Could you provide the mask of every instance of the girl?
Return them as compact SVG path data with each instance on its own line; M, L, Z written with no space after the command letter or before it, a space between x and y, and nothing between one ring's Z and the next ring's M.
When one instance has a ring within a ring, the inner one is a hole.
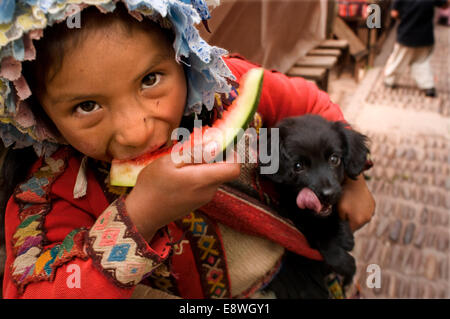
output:
M278 217L263 203L222 185L240 177L240 166L233 160L211 164L204 163L175 165L169 156L161 157L143 170L133 190L109 186L107 178L111 159L127 159L171 145L171 132L179 126L191 128L195 116L207 122L214 120L233 99L241 75L256 66L238 57L223 57L225 52L204 42L193 25L208 17L207 6L201 1L192 1L194 5L175 0L119 1L97 0L94 7L81 2L81 28L68 28L68 1L23 1L14 8L14 2L3 2L2 21L10 28L1 34L1 135L5 145L20 149L8 151L3 170L7 186L2 188L4 201L9 198L6 208L5 229L7 257L3 290L5 298L99 298L162 297L206 298L223 297L255 297L271 279L279 268L285 248L315 259L320 259L318 253L309 247L300 233ZM265 126L270 126L283 117L308 113L320 114L330 120L344 120L338 106L330 102L327 95L302 79L290 79L279 73L266 71L259 112ZM374 204L362 178L348 183L339 209L343 218L348 218L355 229L365 223L373 213ZM261 198L265 198L265 190L260 187Z

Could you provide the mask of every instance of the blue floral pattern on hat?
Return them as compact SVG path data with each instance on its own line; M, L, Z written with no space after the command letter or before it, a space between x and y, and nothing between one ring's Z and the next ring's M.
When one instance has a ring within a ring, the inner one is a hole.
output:
M11 21L14 15L15 7L15 1L13 0L4 0L0 2L0 22L1 24L8 23Z

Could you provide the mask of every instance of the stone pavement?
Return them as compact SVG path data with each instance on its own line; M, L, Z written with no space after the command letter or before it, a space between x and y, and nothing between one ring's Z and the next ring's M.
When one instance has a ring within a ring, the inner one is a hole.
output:
M385 88L382 81L382 68L395 40L394 31L385 43L377 65L368 72L350 99L344 99L341 103L346 119L357 129L371 138L371 149L375 167L368 172L369 179L368 184L377 202L376 213L371 222L355 233L356 243L353 253L357 261L358 270L355 278L360 285L363 298L450 298L450 51L450 27L436 26L436 44L432 62L438 95L438 98L429 98L416 88L409 74L405 74L399 81L400 87L394 90ZM366 270L369 264L379 265L381 272L381 288L371 288L366 283L372 273Z

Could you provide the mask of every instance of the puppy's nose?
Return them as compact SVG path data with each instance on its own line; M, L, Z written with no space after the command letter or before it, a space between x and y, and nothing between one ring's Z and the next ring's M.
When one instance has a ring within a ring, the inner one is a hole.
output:
M328 197L332 195L334 193L334 189L332 187L328 187L323 189L322 188L321 192L324 197Z

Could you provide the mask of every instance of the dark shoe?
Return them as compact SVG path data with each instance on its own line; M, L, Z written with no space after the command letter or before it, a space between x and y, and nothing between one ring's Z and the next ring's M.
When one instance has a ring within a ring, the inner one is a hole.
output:
M424 89L424 92L427 97L436 97L436 92L435 88L431 88L429 89Z
M384 83L385 88L394 89L398 88L396 87L398 86L394 83L395 84L389 84L385 82Z

